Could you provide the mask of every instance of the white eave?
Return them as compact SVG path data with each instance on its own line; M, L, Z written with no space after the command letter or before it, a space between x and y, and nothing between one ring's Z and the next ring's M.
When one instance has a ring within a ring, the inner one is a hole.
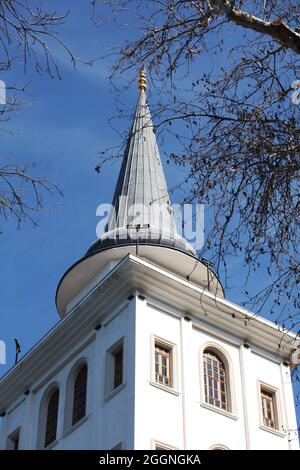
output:
M197 285L146 260L132 254L128 254L82 299L75 305L71 311L0 380L0 413L5 412L17 398L30 389L58 364L62 361L62 357L83 340L94 333L94 328L113 310L122 304L128 302L127 297L137 291L183 311L185 315L202 320L240 338L249 344L260 348L284 360L288 360L291 349L295 347L299 340L296 334L278 327L274 323L254 314L227 300L219 297Z

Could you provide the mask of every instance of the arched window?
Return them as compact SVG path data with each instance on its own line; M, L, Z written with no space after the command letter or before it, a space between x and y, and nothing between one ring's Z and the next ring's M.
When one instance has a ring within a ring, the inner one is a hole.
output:
M73 403L72 420L72 425L76 424L79 421L85 416L86 412L86 406L87 384L87 364L83 364L78 371L74 381Z
M44 447L48 447L50 444L56 440L57 430L58 413L59 401L59 389L55 387L52 391L49 396L46 411L46 421L45 436Z
M205 395L205 399L206 403L215 406L224 410L228 411L228 398L227 381L226 372L224 364L217 354L209 350L205 350L203 356L204 385Z

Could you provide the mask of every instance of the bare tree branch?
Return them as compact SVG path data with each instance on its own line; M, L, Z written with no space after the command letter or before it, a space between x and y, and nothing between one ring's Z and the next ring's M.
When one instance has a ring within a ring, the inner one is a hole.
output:
M33 217L33 212L49 210L45 208L44 198L47 193L52 195L56 193L62 195L61 190L54 184L50 182L47 178L33 177L30 173L33 168L33 164L6 164L0 168L0 219L6 219L12 216L16 219L18 228L20 228L21 224L24 220L29 220L36 226L37 222Z
M288 48L299 54L300 52L300 33L291 28L279 18L275 18L272 22L263 20L254 15L242 10L234 5L235 2L228 0L207 0L208 5L211 10L211 16L217 14L223 14L230 20L238 25L272 37L272 38Z
M60 79L61 75L53 52L57 46L65 52L73 65L82 60L75 56L68 45L55 29L61 27L68 16L68 11L61 14L51 10L45 10L43 0L0 0L0 76L7 80L8 72L18 65L22 63L24 72L34 69L40 74L44 72L52 78L56 76ZM46 178L37 178L32 175L34 165L32 163L22 164L8 162L7 158L1 160L3 165L0 169L0 222L12 215L17 221L18 228L24 220L28 220L35 224L34 212L46 210L46 195L62 194L60 190ZM5 104L0 104L0 132L9 132L6 123L25 106L24 97L28 91L28 85L18 85L6 82L6 93L7 99Z
M206 241L203 251L198 255L210 258L228 290L231 286L230 262L238 260L247 273L244 289L244 303L257 313L268 311L278 323L288 328L297 329L300 307L300 273L299 250L300 198L299 186L300 174L300 141L298 91L297 84L300 77L299 32L300 3L293 0L210 1L150 0L146 3L136 0L95 0L94 5L100 4L108 9L107 19L132 30L132 38L121 45L112 73L114 84L125 73L136 77L136 69L144 62L157 97L157 106L152 106L157 135L169 137L175 150L166 155L186 172L181 185L186 195L184 202L206 203ZM253 287L258 270L265 273L265 283L255 291ZM101 154L99 171L103 162L111 160L112 152ZM126 110L120 108L120 116L127 117Z

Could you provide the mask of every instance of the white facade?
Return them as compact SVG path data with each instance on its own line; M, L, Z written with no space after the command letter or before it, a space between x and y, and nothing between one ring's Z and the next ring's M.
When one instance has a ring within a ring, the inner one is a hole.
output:
M60 390L57 438L49 447L53 449L111 449L115 447L126 449L154 449L157 444L167 448L203 450L218 447L233 449L298 449L297 427L289 366L286 362L294 335L289 334L280 351L274 354L282 333L270 322L255 316L247 324L232 316L232 312L249 321L250 313L223 299L216 297L201 287L143 258L128 254L103 277L98 276L90 286L90 293L82 292L69 312L57 326L0 381L0 410L3 414L0 447L5 450L10 444L9 436L20 430L19 449L35 449L43 447L44 431L43 413L44 399L49 389L56 383ZM203 379L203 352L207 347L219 353L227 365L227 378L231 402L229 411L224 411L205 402ZM68 409L70 401L70 386L68 378L78 363L85 360L88 368L86 416L73 427L68 422ZM154 364L154 340L172 347L172 388L155 383ZM263 426L260 398L260 382L276 393L277 430ZM123 340L123 382L115 391L108 388L110 370L107 351Z
M291 380L290 362L300 362L300 345L296 334L278 329L276 325L224 299L222 285L205 260L199 260L193 247L177 233L147 101L145 73L142 69L139 79L140 94L114 197L117 217L110 217L109 231L93 244L84 257L72 266L62 278L57 289L56 304L61 320L0 382L0 415L2 419L0 449L14 448L27 449L153 449L157 448L195 450L214 449L299 449L297 427ZM271 418L265 415L263 420L262 397L265 411L271 406ZM163 211L159 216L154 205L158 200ZM204 368L204 356L212 363Z

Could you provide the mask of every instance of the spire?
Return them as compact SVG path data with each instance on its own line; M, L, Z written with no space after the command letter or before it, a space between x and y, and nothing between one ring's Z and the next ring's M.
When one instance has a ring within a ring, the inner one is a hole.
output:
M111 246L134 244L138 238L138 244L148 244L172 247L195 255L194 250L185 239L178 235L176 228L161 160L157 144L156 137L145 93L147 86L144 66L140 71L138 79L139 96L131 130L128 140L113 199L113 206L116 210L111 212L108 223L107 230L103 235L101 239L96 241L88 251L87 255Z
M146 75L144 66L143 66L140 71L139 78L139 87L140 92L146 92L147 86Z
M167 187L145 91L147 86L144 68L138 75L139 96L120 171L113 199L113 207L104 234L90 248L81 260L74 264L63 276L58 286L56 296L57 309L62 317L83 299L87 298L99 281L99 276L105 276L121 259L130 258L129 254L134 253L168 271L173 272L223 297L222 285L206 263L197 260L194 248L177 232ZM130 277L132 273L128 272L128 294L131 290L133 284L137 290L140 280L139 271L136 271L137 277L130 282ZM118 283L119 274L113 275L114 282Z

